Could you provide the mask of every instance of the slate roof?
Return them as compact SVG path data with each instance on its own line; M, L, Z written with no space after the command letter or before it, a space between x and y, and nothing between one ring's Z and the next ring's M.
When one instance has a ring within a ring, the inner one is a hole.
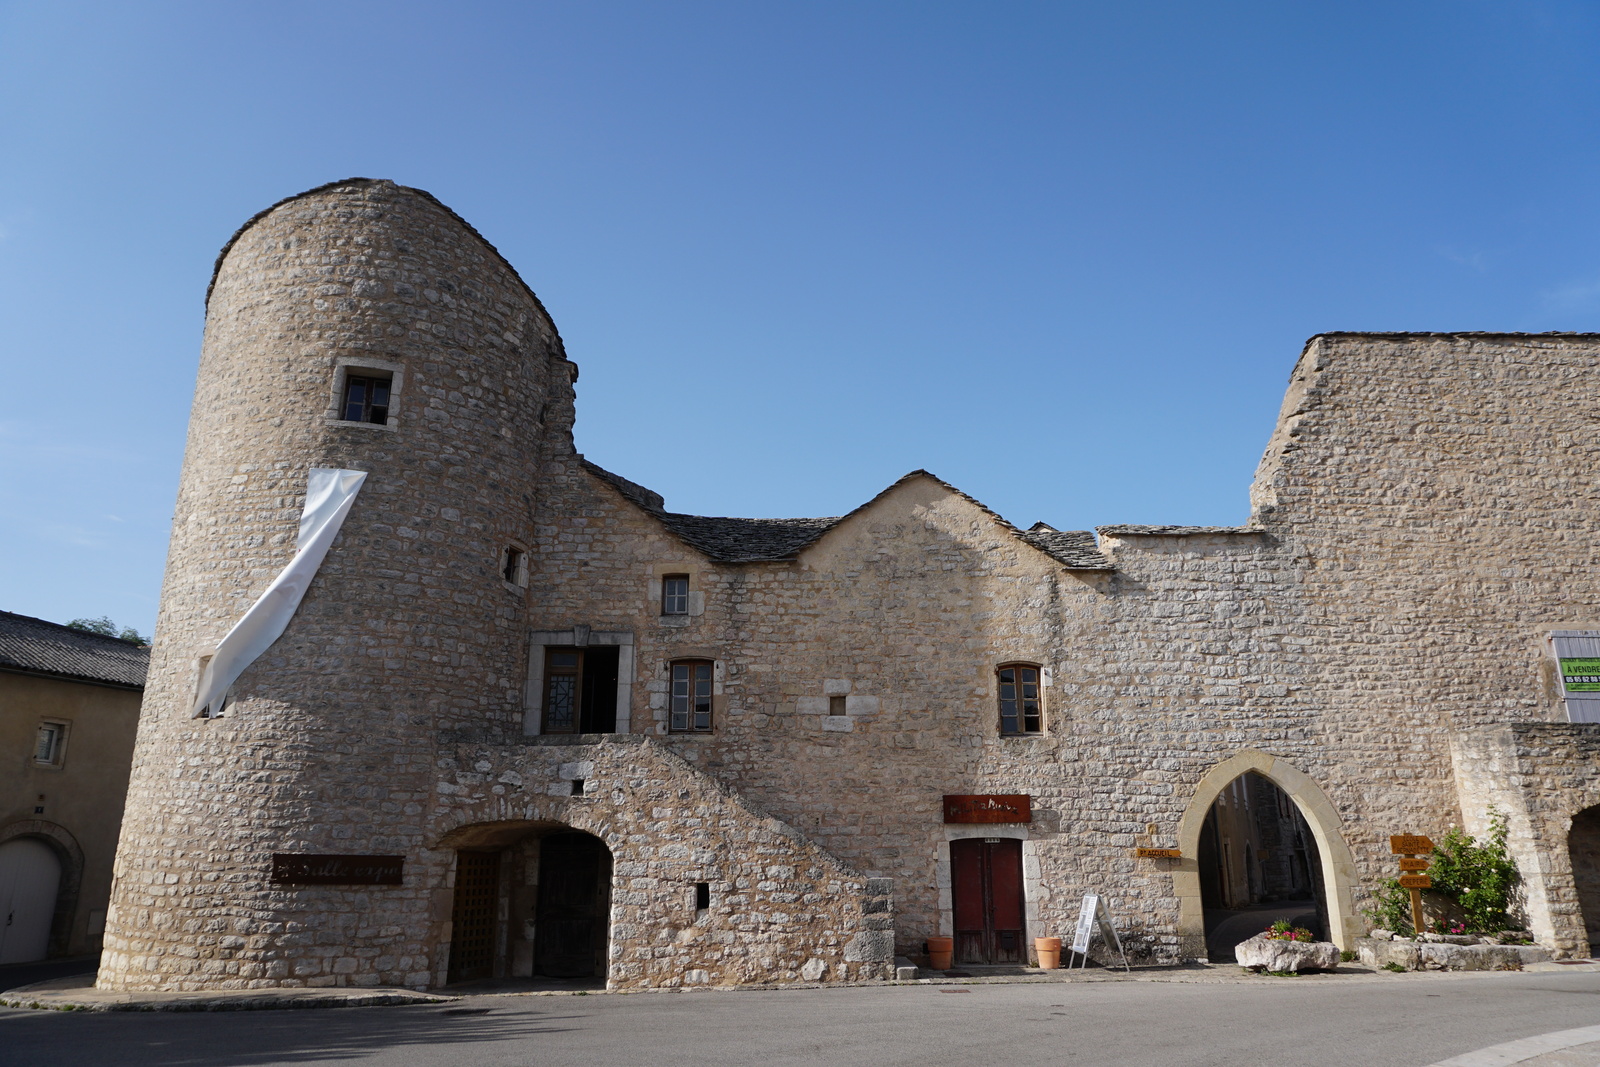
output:
M846 517L767 519L700 516L667 512L661 495L583 459L585 469L620 492L626 498L655 517L681 539L714 560L733 563L782 561L791 559ZM906 480L923 475L933 479L985 511L1027 543L1070 568L1082 570L1114 570L1098 549L1093 531L1057 531L1040 522L1031 531L1021 532L976 500L925 471L912 472L849 514L856 514Z
M1121 524L1096 527L1099 532L1111 536L1187 536L1210 535L1258 535L1266 532L1261 527L1158 525Z
M143 688L149 661L149 649L118 638L95 634L23 615L0 611L0 671L8 670L78 679L132 688Z
M1115 570L1113 566L1100 551L1095 534L1090 531L1058 531L1040 521L1021 535L1023 539L1070 568L1081 570Z

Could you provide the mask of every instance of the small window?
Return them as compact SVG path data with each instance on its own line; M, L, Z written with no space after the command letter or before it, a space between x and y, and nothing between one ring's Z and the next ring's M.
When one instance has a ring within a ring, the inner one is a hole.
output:
M661 615L687 615L689 611L689 576L681 574L664 576L662 580L662 596Z
M829 699L829 714L832 716L841 716L847 714L847 698L844 696L831 696Z
M710 887L708 882L697 882L695 885L695 906L696 910L707 910L710 906Z
M36 764L59 766L62 761L67 727L65 723L55 722L41 722L38 728L33 759Z
M713 664L709 661L692 660L671 663L671 692L670 733L694 732L707 732L711 731L713 679Z
M377 375L370 372L357 373L353 370L346 376L341 408L342 421L387 425L392 377L388 375Z
M508 546L504 553L501 572L505 581L518 585L526 585L526 553L521 549L514 546Z
M1038 734L1042 729L1040 671L1038 667L1024 664L1007 664L998 669L998 683L1001 730L1002 735Z

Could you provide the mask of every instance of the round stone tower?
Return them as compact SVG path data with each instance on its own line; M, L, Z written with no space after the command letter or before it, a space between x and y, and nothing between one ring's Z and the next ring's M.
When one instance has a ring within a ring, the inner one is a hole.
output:
M529 549L541 467L570 454L573 366L546 311L508 263L463 220L426 193L384 181L351 178L281 201L246 224L221 252L209 296L204 342L105 939L100 988L177 990L292 985L433 985L441 980L440 946L450 910L446 854L428 852L424 829L439 744L520 735L528 608L514 551ZM191 717L204 659L293 556L310 467L369 471L340 533L283 635L238 678L220 718ZM332 881L274 876L274 857L342 856ZM360 856L389 872L402 856L400 884L375 885Z

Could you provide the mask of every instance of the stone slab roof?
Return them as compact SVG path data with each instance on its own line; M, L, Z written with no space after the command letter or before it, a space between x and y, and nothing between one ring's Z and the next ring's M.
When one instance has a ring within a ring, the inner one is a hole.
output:
M23 615L0 611L0 669L63 677L131 688L143 688L149 661L149 649L118 638L95 634Z
M1096 527L1099 533L1109 536L1188 536L1211 535L1257 535L1265 533L1264 529L1257 527L1158 525L1122 524Z
M714 560L733 563L782 561L791 559L847 516L837 517L767 519L701 516L667 512L661 495L583 459L585 469L657 519L681 539ZM1028 544L1070 568L1081 570L1113 570L1113 565L1099 552L1093 531L1057 531L1040 522L1027 532L1019 531L973 498L924 471L915 471L895 483L917 476L928 476L990 514ZM850 514L870 506L871 500Z

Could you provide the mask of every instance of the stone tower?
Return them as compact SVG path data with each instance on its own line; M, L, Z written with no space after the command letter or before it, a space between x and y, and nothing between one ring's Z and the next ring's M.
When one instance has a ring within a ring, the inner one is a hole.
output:
M351 178L284 200L250 220L222 250L209 294L204 341L99 978L102 988L180 989L302 984L432 984L449 903L444 872L424 870L423 819L440 741L493 741L521 731L520 665L526 658L528 599L508 549L528 549L541 466L571 452L572 384L577 374L546 311L506 261L471 227L427 193L385 181ZM203 660L293 554L308 470L316 466L370 472L342 531L284 635L239 678L221 718L190 717ZM406 884L377 894L358 886L275 886L269 869L272 853L407 855ZM388 386L387 409L344 409L352 376Z

